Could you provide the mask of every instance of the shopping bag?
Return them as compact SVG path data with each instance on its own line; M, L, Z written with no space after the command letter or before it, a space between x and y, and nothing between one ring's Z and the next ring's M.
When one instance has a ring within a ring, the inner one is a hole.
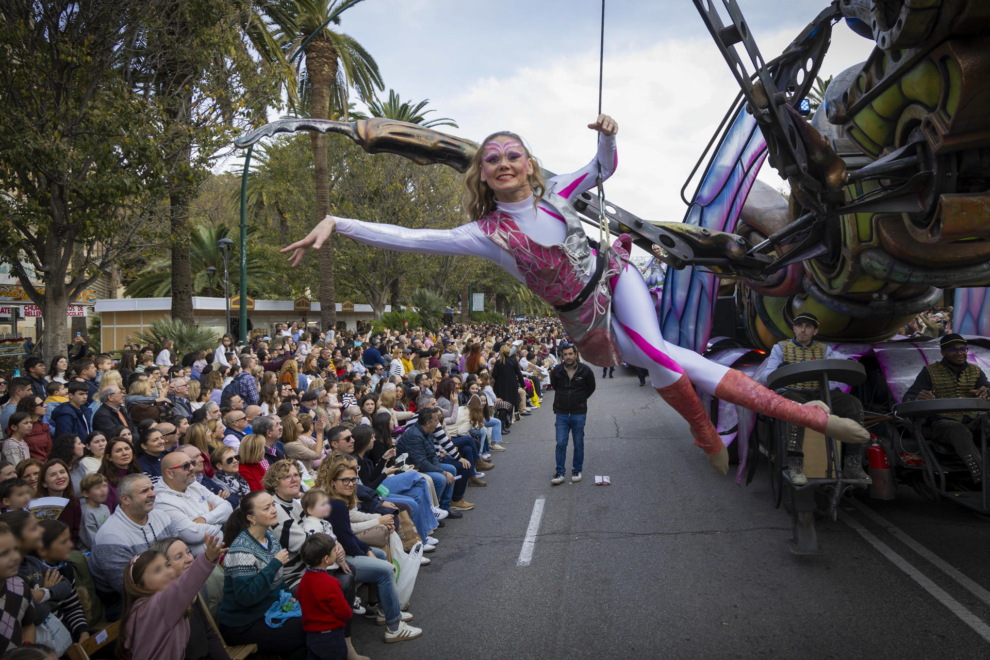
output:
M423 544L418 542L409 552L405 552L402 547L402 543L397 534L393 533L390 537L390 541L392 560L396 575L396 590L401 608L405 608L409 603L421 563L423 552Z
M72 637L70 633L63 623L53 614L49 614L45 620L36 626L36 643L41 644L45 644L53 648L57 656L61 657L72 644Z
M418 533L409 513L403 510L399 512L399 535L402 542L403 549L407 552L418 543L423 541Z
M280 600L271 606L265 615L265 621L269 628L275 628L281 627L286 619L298 617L302 617L301 607L298 601L294 600L291 593L281 589L280 594Z

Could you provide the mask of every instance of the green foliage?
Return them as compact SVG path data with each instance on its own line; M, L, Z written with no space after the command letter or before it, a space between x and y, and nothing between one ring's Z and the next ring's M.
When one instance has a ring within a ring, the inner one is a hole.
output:
M377 98L372 99L368 104L369 110L374 117L381 117L421 125L425 127L432 128L439 126L449 126L457 128L457 124L452 118L438 118L426 120L424 116L436 110L422 110L429 104L429 99L420 102L414 106L412 101L400 102L400 96L390 88L388 101L384 102Z
M101 345L101 335L102 321L101 316L94 314L90 319L87 329L88 341L89 346L98 354L102 352Z
M806 96L809 102L812 115L824 101L825 97L825 93L829 85L833 81L833 76L829 76L828 80L824 80L820 77L816 77L816 83Z
M478 323L499 324L505 324L506 322L505 316L498 312L494 311L483 311L481 312L473 312L472 317L473 321Z
M215 296L223 297L223 259L216 242L223 238L234 238L234 245L228 260L229 264L230 295L235 296L239 291L240 270L239 265L239 230L230 230L226 225L215 227L200 224L190 235L190 256L194 295L208 295L210 289L207 268L216 268L213 290ZM137 278L125 288L125 295L132 297L168 297L172 292L172 275L169 269L171 257L166 255L149 263L139 274ZM266 283L277 275L268 269L254 250L256 229L250 226L247 231L248 241L247 274L248 296L266 298Z
M417 288L413 293L410 299L411 304L415 307L422 320L421 324L424 329L430 332L438 330L443 325L443 311L446 306L446 302L444 298L434 292L427 289Z
M374 320L371 325L374 333L385 329L402 331L407 329L423 326L423 321L419 314L413 311L404 310L384 313L381 319Z
M149 329L136 334L135 338L143 344L160 346L165 339L171 339L175 345L172 354L183 355L187 352L204 350L209 351L215 349L219 341L219 335L212 330L188 324L180 320L174 319L162 319L153 322Z

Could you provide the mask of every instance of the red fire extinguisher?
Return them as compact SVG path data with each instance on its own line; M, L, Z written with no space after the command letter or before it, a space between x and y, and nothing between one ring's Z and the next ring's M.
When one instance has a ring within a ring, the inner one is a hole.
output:
M875 439L867 449L867 454L870 476L873 482L870 488L871 498L882 500L894 500L896 496L896 486L886 453L883 448Z

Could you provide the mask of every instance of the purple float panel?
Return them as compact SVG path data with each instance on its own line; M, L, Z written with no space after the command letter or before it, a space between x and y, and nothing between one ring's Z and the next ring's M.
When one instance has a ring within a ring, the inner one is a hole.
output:
M982 287L973 287L969 288L959 288L955 290L953 317L953 328L955 332L966 335L990 336L990 288Z
M872 351L874 347L870 344L855 344L851 343L847 344L840 343L836 344L831 344L833 359L850 359L858 361L862 357ZM845 393L849 393L853 387L849 385L841 383L836 383L839 390Z
M736 116L711 160L693 202L685 215L684 222L717 231L732 231L758 172L766 156L766 142L754 119L742 108ZM665 341L699 352L705 349L710 335L718 282L713 274L687 267L682 270L668 269L665 276L663 292L658 311L658 317Z
M937 341L924 341L911 340L898 342L889 342L875 345L873 349L896 404L901 403L904 395L913 383L922 369L929 364L941 360L941 354Z

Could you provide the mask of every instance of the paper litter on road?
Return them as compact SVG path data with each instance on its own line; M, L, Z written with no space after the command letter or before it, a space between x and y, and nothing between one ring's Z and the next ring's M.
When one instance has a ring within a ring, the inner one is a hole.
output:
M610 476L595 476L595 485L604 486L610 485Z

